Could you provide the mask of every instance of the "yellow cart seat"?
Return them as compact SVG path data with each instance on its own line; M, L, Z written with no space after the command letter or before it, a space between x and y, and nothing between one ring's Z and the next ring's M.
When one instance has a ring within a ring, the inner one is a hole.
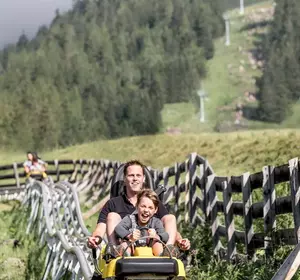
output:
M179 272L178 264L176 259L164 258L137 258L134 257L130 258L119 259L116 263L116 267L115 274L118 277L123 277L127 275L144 274L149 274L147 273L162 275L177 276Z

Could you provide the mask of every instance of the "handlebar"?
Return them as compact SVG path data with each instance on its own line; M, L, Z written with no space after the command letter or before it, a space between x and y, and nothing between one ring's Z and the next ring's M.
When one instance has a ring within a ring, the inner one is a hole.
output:
M97 258L96 248L92 248L93 264L94 262L95 271L98 275L102 275L102 271L101 273L100 269L98 265ZM96 245L98 245L102 242L102 238L101 237L97 235L97 236L94 237L98 238L98 241L96 241Z
M155 237L145 236L143 237L142 237L134 241L130 242L128 242L127 246L124 250L122 256L123 259L125 257L125 253L129 247L130 247L137 241L146 239L150 238L151 241L152 239L152 243L154 239L155 240L162 244L164 248L166 248L168 252L170 260L171 258L172 260L172 254L170 250L167 246L166 243L165 243L158 238Z
M44 171L34 170L36 171L31 171L25 175L28 177L33 177L42 176L43 178L47 178L47 175L45 171Z
M146 226L142 226L144 227L141 227L138 229L140 232L145 231L147 231L148 234L148 231L150 228ZM149 243L149 247L152 247L153 243L153 238L149 236L148 238L150 238ZM135 242L138 241L137 239Z
M92 254L94 259L96 259L97 258L96 249L97 248L92 248ZM102 238L101 237L97 235L97 236L94 237L98 239L99 240L95 242L97 246L98 245L102 242Z

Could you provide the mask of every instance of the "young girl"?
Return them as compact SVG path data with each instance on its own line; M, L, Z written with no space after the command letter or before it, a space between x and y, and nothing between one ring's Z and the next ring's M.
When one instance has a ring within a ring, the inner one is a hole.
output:
M123 248L127 248L127 241L133 242L141 238L141 233L140 229L143 227L148 227L146 236L154 237L166 243L168 239L168 233L164 229L163 225L160 219L153 217L158 209L159 199L156 193L149 189L144 189L138 193L137 200L137 209L133 214L125 216L121 222L116 226L115 231L116 235L123 241L121 244ZM152 251L155 256L157 256L161 254L163 250L163 245L159 242L153 239ZM140 240L140 244L146 241L144 240ZM128 253L134 253L129 251Z

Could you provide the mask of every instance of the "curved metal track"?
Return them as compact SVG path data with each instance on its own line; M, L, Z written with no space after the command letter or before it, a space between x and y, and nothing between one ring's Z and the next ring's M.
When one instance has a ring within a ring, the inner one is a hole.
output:
M43 278L45 280L49 276L53 279L59 279L68 271L72 272L72 279L91 279L94 269L90 250L86 245L86 241L90 233L84 224L81 213L77 193L74 186L67 182L60 182L55 184L51 183L46 184L39 181L29 180L26 186L26 190L23 204L31 209L27 228L26 232L28 233L34 230L39 235L41 245L47 243L48 250L46 260L46 267Z

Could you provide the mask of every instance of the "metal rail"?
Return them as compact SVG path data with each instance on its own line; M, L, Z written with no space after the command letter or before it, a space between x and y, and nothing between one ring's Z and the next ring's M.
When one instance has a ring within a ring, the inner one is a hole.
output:
M67 271L72 272L72 279L91 279L94 269L90 250L86 245L86 241L90 233L84 224L80 210L77 194L74 186L67 182L62 182L55 184L51 183L47 185L44 183L30 179L26 186L26 191L24 199L24 206L31 209L28 222L27 233L31 232L35 229L40 238L41 244L47 243L48 250L46 260L46 267L43 280L51 276L52 279L59 279Z

